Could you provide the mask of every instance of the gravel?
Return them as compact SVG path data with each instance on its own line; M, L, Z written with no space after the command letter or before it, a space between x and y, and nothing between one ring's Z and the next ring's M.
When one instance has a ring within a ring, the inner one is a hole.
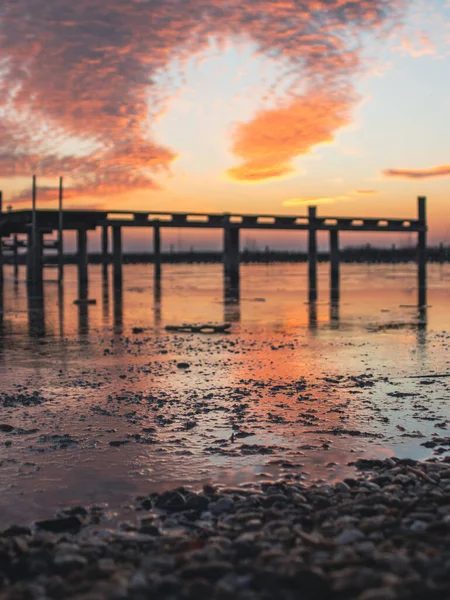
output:
M230 488L209 485L199 492L184 488L138 497L132 506L136 520L110 527L101 507L73 507L61 512L55 517L28 527L13 525L0 535L0 600L76 598L81 600L160 599L262 600L266 599L289 600L428 600L450 598L450 493L440 481L448 479L449 461L434 459L424 462L394 459L357 462L360 472L358 476L332 486L318 483L309 485L294 479Z

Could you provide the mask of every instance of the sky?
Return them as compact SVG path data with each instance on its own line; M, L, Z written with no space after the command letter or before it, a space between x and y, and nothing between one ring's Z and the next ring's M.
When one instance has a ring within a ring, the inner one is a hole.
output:
M65 206L122 210L193 211L305 215L309 204L317 205L319 216L416 217L416 196L427 195L431 243L450 243L450 69L450 0L247 0L77 0L4 0L0 7L0 183L5 203L17 209L31 206L31 174L38 175L40 207L56 207L58 176L65 176ZM193 232L165 234L165 244L216 246L218 232ZM252 233L243 239L247 245L296 246L292 235L270 233L258 236ZM406 236L376 236L363 239L374 243L410 243Z

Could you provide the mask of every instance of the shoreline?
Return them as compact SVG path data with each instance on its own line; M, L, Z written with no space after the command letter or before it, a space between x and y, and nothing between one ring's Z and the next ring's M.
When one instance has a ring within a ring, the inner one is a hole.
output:
M354 461L360 474L331 485L304 483L293 478L233 488L206 485L201 493L182 488L135 498L132 507L140 522L135 526L126 522L105 530L101 507L75 507L59 512L59 517L36 523L34 527L13 527L2 532L0 543L1 600L28 598L74 598L86 600L105 598L218 599L266 599L275 598L385 600L447 598L450 594L450 458L422 460L389 458Z

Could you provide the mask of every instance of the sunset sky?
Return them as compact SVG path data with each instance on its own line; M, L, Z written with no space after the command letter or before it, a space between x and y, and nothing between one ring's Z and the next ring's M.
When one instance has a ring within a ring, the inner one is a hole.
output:
M431 243L450 240L450 0L407 1L399 0L247 0L68 0L3 0L0 6L0 183L5 203L21 209L30 206L30 182L33 171L40 178L39 206L56 206L57 176L65 176L67 207L205 211L304 215L308 204L317 204L320 215L414 217L417 195L427 195Z

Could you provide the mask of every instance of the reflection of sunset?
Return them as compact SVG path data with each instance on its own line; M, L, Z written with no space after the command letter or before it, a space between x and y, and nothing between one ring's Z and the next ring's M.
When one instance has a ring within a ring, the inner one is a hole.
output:
M276 476L291 471L332 481L352 472L347 463L360 456L425 456L427 451L420 445L424 437L435 431L435 423L447 423L447 379L423 387L417 373L446 372L448 348L436 343L448 328L448 280L450 276L448 266L430 265L428 323L421 321L414 306L416 273L413 265L371 266L343 265L341 303L328 302L328 265L319 265L320 302L307 304L307 267L303 264L280 265L243 265L240 294L225 285L220 265L163 265L163 279L155 287L152 266L124 265L123 289L113 292L111 278L104 280L101 267L90 266L88 296L96 305L74 305L78 290L76 267L67 266L64 288L46 280L43 300L12 281L11 267L6 267L1 326L0 368L4 383L3 394L26 388L46 400L42 405L17 407L10 414L11 424L29 433L15 437L14 446L5 448L5 461L12 452L14 457L0 480L3 502L15 507L3 515L46 513L45 505L53 502L56 488L60 502L76 502L89 476L88 502L121 501L130 495L185 483L194 484L212 479L232 483L258 479L261 471ZM168 332L164 326L231 321L231 334L208 335ZM38 465L40 497L35 497L36 475L21 463Z

